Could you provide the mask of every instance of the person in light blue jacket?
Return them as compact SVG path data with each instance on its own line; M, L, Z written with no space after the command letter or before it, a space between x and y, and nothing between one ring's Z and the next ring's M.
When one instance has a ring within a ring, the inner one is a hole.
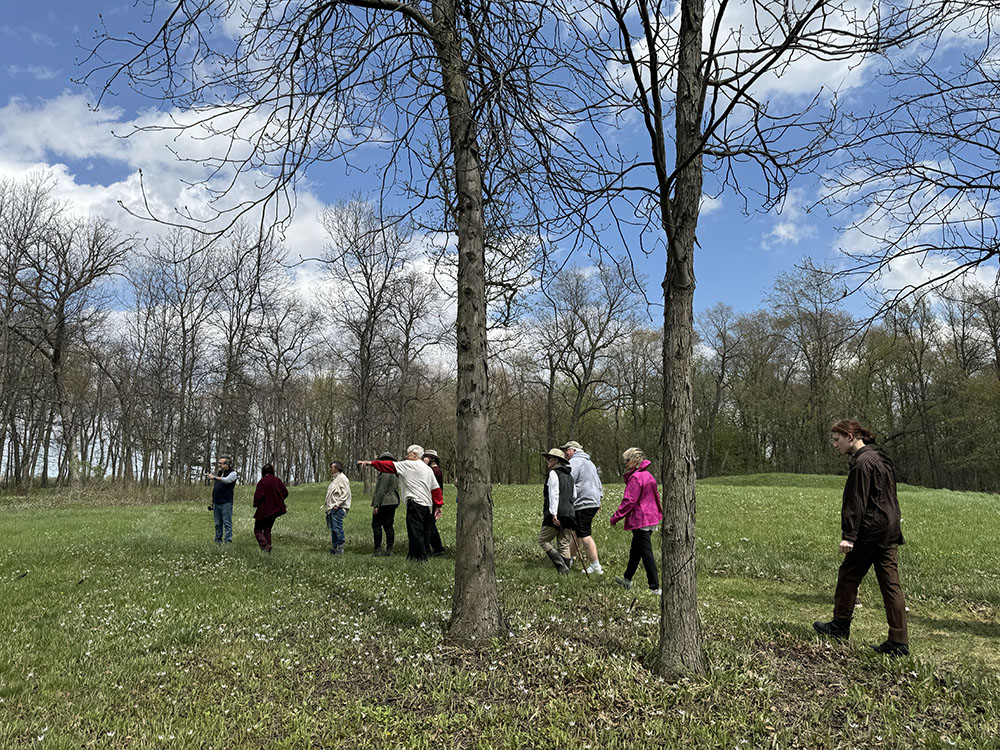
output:
M575 488L574 506L576 513L576 534L571 547L571 554L575 557L577 542L584 550L589 562L583 572L589 575L603 575L603 569L600 563L595 542L592 535L592 522L600 508L603 495L603 486L596 468L589 456L578 441L571 441L560 447L570 460L570 466Z

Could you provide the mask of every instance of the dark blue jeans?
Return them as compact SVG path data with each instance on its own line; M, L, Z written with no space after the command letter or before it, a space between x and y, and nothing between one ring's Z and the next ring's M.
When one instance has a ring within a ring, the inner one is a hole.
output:
M232 512L233 504L230 502L222 504L215 504L213 508L215 525L215 542L221 544L223 540L227 543L232 543Z
M344 509L336 509L327 513L326 517L327 521L327 525L331 533L331 552L342 552L342 548L346 541L344 532L343 523L347 511Z

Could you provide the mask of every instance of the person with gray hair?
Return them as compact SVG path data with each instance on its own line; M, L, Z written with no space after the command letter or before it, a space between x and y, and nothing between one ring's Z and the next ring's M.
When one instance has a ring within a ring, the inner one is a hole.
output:
M395 474L403 478L406 488L406 521L408 540L408 559L422 562L428 559L426 540L430 533L430 523L432 518L440 518L443 501L443 494L431 469L422 459L424 452L422 446L416 444L408 446L405 461L378 460L357 462L359 467L370 466L382 473Z
M347 477L343 472L342 464L337 460L330 463L330 473L332 478L325 497L325 509L327 526L331 534L331 546L330 553L336 555L343 555L346 540L343 525L344 520L351 506L351 494L350 483Z
M583 572L589 575L603 575L603 569L600 563L595 542L592 535L592 522L600 508L603 495L603 487L600 477L594 464L579 442L569 441L561 447L569 460L571 472L574 481L575 493L574 503L576 523L576 533L571 543L571 557L575 556L577 543L583 548L589 562Z

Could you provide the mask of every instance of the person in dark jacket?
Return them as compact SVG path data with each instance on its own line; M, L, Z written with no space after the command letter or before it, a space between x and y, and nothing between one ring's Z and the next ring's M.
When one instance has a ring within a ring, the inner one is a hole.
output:
M549 558L560 574L568 574L570 569L570 541L575 528L575 519L574 500L575 490L569 460L561 449L554 448L540 455L546 457L547 469L546 478L543 487L543 517L542 526L538 539L539 545ZM551 544L555 539L558 549Z
M859 586L869 569L874 566L877 579L882 594L888 625L888 640L872 648L877 652L894 656L909 655L905 599L899 582L898 547L904 543L894 468L890 458L874 448L874 436L856 421L843 419L830 429L835 450L849 457L850 468L843 494L841 517L842 537L839 547L845 558L839 569L832 622L814 622L814 629L820 634L840 639L848 639Z
M231 461L228 457L222 456L217 460L217 474L205 473L206 478L213 480L212 501L211 509L214 513L215 529L215 543L232 543L232 513L235 484L237 480L237 474L232 467Z
M428 535L425 540L427 548L428 555L433 556L439 556L445 554L445 550L436 524L440 517L440 513L435 513L430 520L430 527ZM431 468L439 487L443 490L443 472L440 466L439 457L435 450L426 449L422 460Z
M272 546L271 533L273 525L277 517L285 514L287 510L284 500L288 497L288 491L282 480L275 475L273 465L265 464L260 471L262 475L256 486L253 500L255 525L254 534L261 549L266 552L271 552Z
M374 556L392 556L395 538L394 531L394 516L400 502L399 495L398 477L394 474L380 473L375 486L372 502L373 515L372 520L372 526L374 541ZM375 460L386 461L395 461L391 453L383 453ZM385 538L386 545L384 552L382 547L383 531Z

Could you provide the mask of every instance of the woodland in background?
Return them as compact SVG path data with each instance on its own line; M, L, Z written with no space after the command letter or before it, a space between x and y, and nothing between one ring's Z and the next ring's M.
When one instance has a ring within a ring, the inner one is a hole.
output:
M348 462L416 442L438 449L447 473L455 451L454 320L446 268L436 273L433 258L417 257L399 225L379 225L370 206L358 201L333 206L323 218L330 241L325 248L283 248L239 227L206 251L196 252L202 239L179 229L145 241L125 235L105 220L82 219L51 197L51 183L39 175L0 184L0 302L4 324L0 333L0 478L6 487L25 488L96 481L190 486L219 454L229 454L247 480L268 460L292 483L318 481L333 457ZM762 309L742 314L721 303L695 316L699 337L694 378L698 476L776 471L822 473L846 470L829 445L828 426L836 418L855 417L875 430L904 482L935 487L995 491L1000 487L1000 304L995 291L966 280L935 296L893 306L875 318L854 296L843 300L831 269L807 266L777 278ZM586 446L608 482L619 476L621 451L636 444L656 457L662 425L662 334L651 321L656 316L623 268L565 269L543 286L526 277L517 295L502 300L491 331L491 445L494 482L539 482L543 466L537 453L573 437ZM320 257L321 272L296 285L287 251Z

